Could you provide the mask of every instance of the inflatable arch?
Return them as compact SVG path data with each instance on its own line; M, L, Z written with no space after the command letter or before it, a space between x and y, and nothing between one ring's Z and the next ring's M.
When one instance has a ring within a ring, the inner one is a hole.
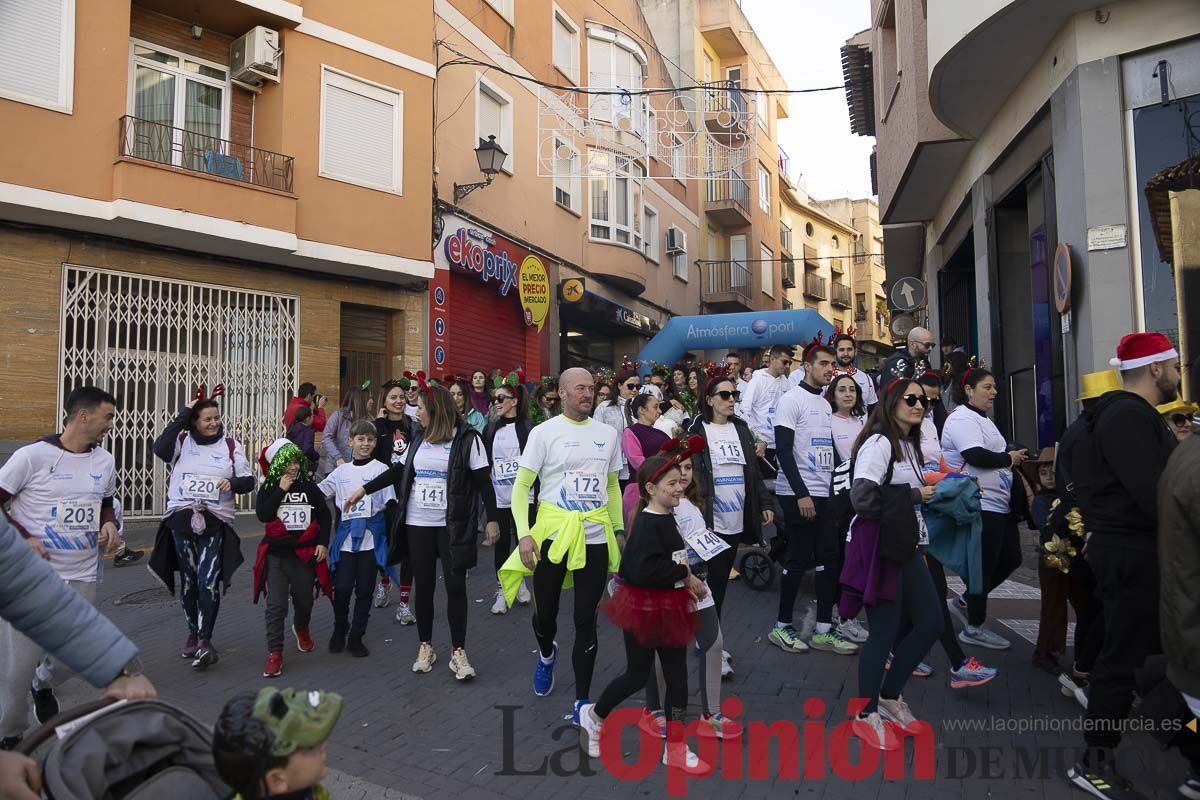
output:
M640 372L644 376L650 372L652 362L671 365L690 350L753 348L760 349L776 344L798 344L809 341L815 336L827 337L832 334L835 326L812 309L787 310L678 317L671 318L660 332L639 352Z

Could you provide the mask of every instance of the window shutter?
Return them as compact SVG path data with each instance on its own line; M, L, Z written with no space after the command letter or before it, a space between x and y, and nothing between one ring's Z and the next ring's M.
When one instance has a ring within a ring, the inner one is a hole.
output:
M479 93L479 133L480 139L486 140L489 135L495 135L498 143L505 145L502 127L502 116L504 104L481 87Z
M74 0L4 0L0 5L0 96L68 111L70 107L69 89L73 58L73 40L63 41L73 33Z
M400 95L341 75L326 74L324 116L322 123L322 174L366 186L396 192L401 191L399 157L400 131L398 122Z

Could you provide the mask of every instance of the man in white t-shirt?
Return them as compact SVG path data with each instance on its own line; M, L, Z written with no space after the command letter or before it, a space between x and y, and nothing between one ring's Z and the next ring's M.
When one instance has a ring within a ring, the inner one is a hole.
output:
M740 404L741 414L754 433L766 443L766 458L773 465L775 457L775 416L779 399L788 389L787 374L793 362L791 346L786 345L775 345L769 349L766 367L755 372L742 394Z
M117 544L118 532L113 506L116 485L114 457L99 445L112 429L115 417L116 398L99 388L87 386L71 391L65 403L66 418L63 432L18 449L0 471L0 507L7 505L6 515L34 551L48 562L63 581L94 605L103 554ZM71 676L34 643L5 624L0 629L0 654L7 654L2 678L0 736L5 742L20 737L25 730L28 698L33 695L37 720L44 723L60 710L53 689Z
M521 455L511 501L519 545L498 573L508 604L512 604L522 577L533 575L534 613L533 624L540 651L533 679L535 696L547 696L552 691L558 647L555 639L561 590L571 584L575 590L574 609L575 639L572 652L576 691L573 719L577 725L579 708L588 700L597 651L596 612L610 574L616 572L620 554L614 534L624 529L618 473L622 463L616 430L590 417L594 401L594 379L586 369L572 368L562 373L557 384L564 412L533 428ZM528 524L529 489L540 480L536 523L531 529Z
M768 640L788 652L803 652L809 648L850 655L858 651L858 645L843 638L832 627L832 613L837 591L839 553L837 535L828 506L834 462L832 407L822 393L834 375L834 352L824 344L809 345L805 353L805 378L800 385L789 390L780 401L775 424L777 455L780 467L775 489L784 513L785 523L781 531L785 542L778 617ZM810 566L816 566L817 625L807 645L801 640L792 624L794 606L804 572Z
M851 333L844 332L839 334L834 338L833 345L836 357L836 372L849 374L859 387L861 396L868 414L878 402L875 384L866 372L857 368L856 361L857 348L856 341Z

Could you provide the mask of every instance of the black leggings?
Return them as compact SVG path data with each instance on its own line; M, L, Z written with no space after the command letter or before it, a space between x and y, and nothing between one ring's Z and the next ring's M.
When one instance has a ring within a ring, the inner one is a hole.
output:
M687 648L668 647L651 648L641 645L631 633L625 631L624 636L627 662L626 669L606 687L595 707L596 714L603 719L619 704L647 686L647 681L653 673L655 655L657 655L662 668L665 684L666 713L668 720L677 719L681 721L687 706Z
M596 618L598 605L603 595L608 577L608 544L587 544L586 549L586 560L584 568L573 571L575 640L572 651L572 662L576 683L576 699L588 699L597 652ZM547 538L543 543L540 557L533 574L534 612L532 616L532 623L542 657L551 657L557 629L557 619L563 585L567 574L566 563L552 563L548 556L552 541ZM626 697L645 685L646 675L641 681Z
M879 698L895 699L899 697L912 672L943 631L943 618L937 607L937 594L928 570L918 552L902 566L895 597L867 608L869 631L868 639L859 655L858 668L858 696L869 700L863 713L876 712ZM905 616L912 620L914 627L895 647L892 667L884 677L885 665Z
M348 624L350 636L362 636L365 632L371 607L376 578L377 566L375 551L371 550L356 552L344 551L340 553L337 565L333 575L335 631L345 631ZM354 597L353 620L348 620L352 593Z
M797 498L791 495L778 498L784 514L784 535L786 543L781 581L778 622L791 624L793 617L795 601L798 595L805 570L811 567L816 569L814 579L817 602L817 623L831 623L833 606L836 597L839 573L837 537L832 525L828 498L811 497L816 513L812 519L805 519L800 512Z
M434 611L433 595L436 584L436 570L438 559L442 561L442 570L447 600L447 613L453 648L465 647L467 620L466 570L453 568L448 535L446 526L434 527L406 526L410 562L414 571L415 618L420 642L431 642Z
M730 546L707 562L707 583L712 593L719 618L722 609L732 569L735 563L742 534L727 535L717 534Z
M948 589L943 565L927 552L924 558L936 591L943 620L943 627L939 639L952 669L957 669L966 661L966 657L956 636L955 630L947 603ZM906 615L894 644L898 646L900 642L914 627L913 620Z
M979 595L966 595L968 623L975 628L983 625L986 619L987 594L1005 581L1022 562L1019 534L1015 517L1010 513L982 511L982 530L981 555L984 592Z

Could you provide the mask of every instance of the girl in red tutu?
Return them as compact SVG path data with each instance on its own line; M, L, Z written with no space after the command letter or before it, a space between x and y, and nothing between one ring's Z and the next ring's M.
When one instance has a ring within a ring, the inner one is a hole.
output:
M641 500L618 570L617 590L604 608L606 615L624 632L627 660L626 671L607 686L597 703L581 706L580 720L587 739L589 757L600 756L600 732L604 718L619 704L645 687L657 655L665 677L667 721L684 722L687 704L687 669L686 648L693 638L699 621L695 611L696 601L708 594L703 582L689 571L686 545L677 528L673 512L685 492L679 462L693 455L689 446L673 457L655 456L645 460L636 474ZM663 763L690 770L702 770L706 767L680 742L664 751Z

